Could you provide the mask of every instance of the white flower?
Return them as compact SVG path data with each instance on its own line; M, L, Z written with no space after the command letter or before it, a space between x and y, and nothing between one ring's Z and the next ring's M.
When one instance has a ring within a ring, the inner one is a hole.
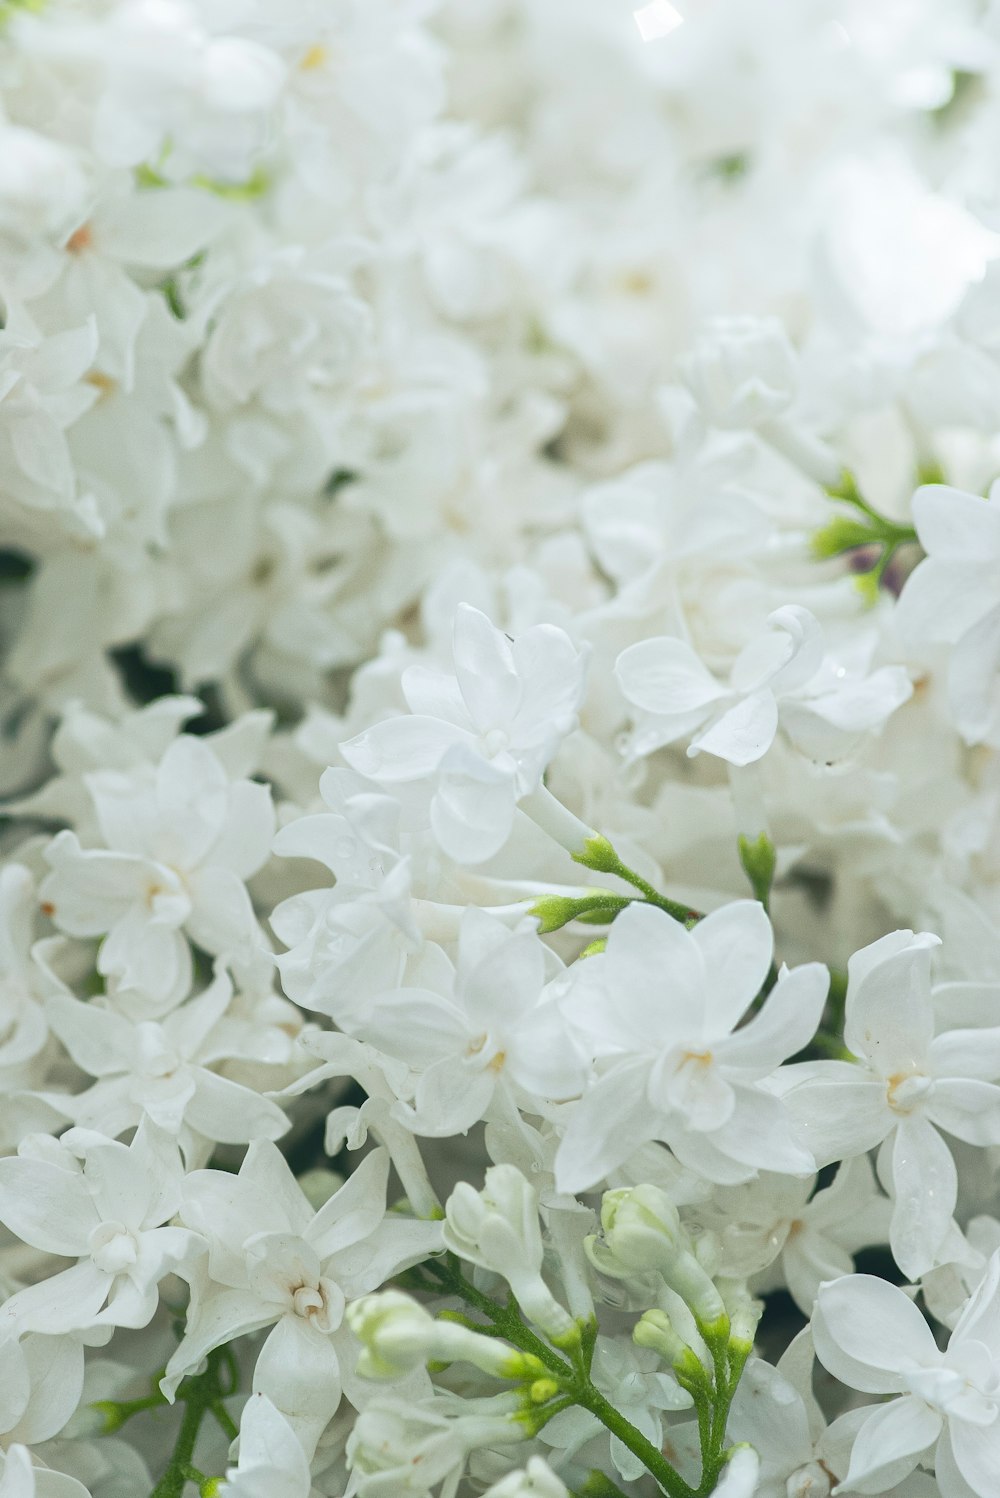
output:
M328 768L320 778L320 792L330 810L298 818L282 827L273 843L279 857L308 858L325 865L336 878L332 889L310 889L281 902L271 914L271 926L289 949L275 960L286 992L295 1002L334 1016L342 1027L353 1030L369 1012L372 996L393 991L403 978L407 955L422 947L422 934L416 921L411 894L413 858L403 851L399 803L348 771Z
M171 1397L182 1377L195 1368L210 1350L246 1333L273 1326L257 1360L254 1389L266 1394L292 1423L308 1454L341 1400L340 1358L350 1347L341 1331L346 1296L359 1297L441 1245L440 1226L386 1214L385 1194L389 1165L387 1152L378 1149L363 1159L344 1185L315 1212L274 1145L259 1140L252 1143L237 1176L214 1170L195 1171L185 1179L182 1218L208 1241L208 1254L190 1270L191 1296L184 1337L168 1363L163 1388Z
M821 1287L813 1323L813 1335L819 1360L843 1383L867 1393L901 1396L876 1406L858 1432L844 1486L880 1493L905 1477L931 1454L941 1492L949 1498L993 1498L1000 1461L1000 1336L997 1319L1000 1302L1000 1254L994 1254L982 1284L969 1301L943 1352L922 1315L903 1290L868 1275L843 1277Z
M796 356L782 325L776 318L719 317L709 321L692 351L677 362L681 375L710 424L722 427L746 427L759 425L787 410L797 392L798 376Z
M444 1397L420 1404L383 1395L368 1403L358 1416L347 1443L347 1458L357 1490L365 1498L394 1498L398 1494L429 1494L441 1484L440 1498L454 1498L468 1454L480 1446L515 1444L525 1438L525 1430L516 1419L516 1399L509 1413L493 1412L509 1400L480 1401L478 1410L474 1401Z
M786 1288L805 1315L810 1314L820 1282L852 1271L852 1254L862 1247L888 1242L891 1202L879 1192L870 1160L863 1154L844 1161L830 1185L814 1193L815 1181L765 1172L749 1184L717 1190L707 1202L694 1205L685 1216L717 1233L721 1258L719 1274L742 1278L752 1277L758 1294L779 1286Z
M1000 484L992 485L988 499L939 484L918 489L912 501L914 524L927 556L909 577L894 615L901 633L917 647L940 643L951 646L947 678L953 720L967 743L1000 745Z
M594 1080L573 1109L555 1162L558 1189L572 1191L593 1187L652 1139L666 1141L682 1163L719 1184L736 1184L763 1167L804 1175L814 1168L811 1154L795 1139L792 1121L779 1099L762 1084L784 1061L811 1040L819 1022L828 982L824 968L813 963L783 973L760 1012L740 1029L736 1027L762 987L771 963L772 937L769 921L759 905L747 900L722 907L688 931L665 913L649 905L632 904L613 922L605 951L572 969L563 1000L567 1020L579 1031L581 1044L597 1057Z
M45 1252L79 1259L77 1264L16 1293L3 1308L4 1317L21 1329L55 1334L104 1326L146 1327L157 1309L159 1281L202 1252L204 1244L196 1233L170 1224L180 1204L183 1170L175 1143L144 1119L129 1146L82 1131L64 1136L61 1160L24 1154L0 1160L0 1219L24 1241ZM82 1154L82 1168L69 1150L76 1142Z
M684 640L663 637L642 641L621 653L614 669L626 701L639 710L633 748L641 755L678 739L690 737L689 757L706 751L741 767L766 755L780 726L797 747L814 759L828 762L848 754L862 735L879 730L893 711L910 698L913 689L904 668L890 665L870 672L867 656L873 640L861 651L828 652L820 624L807 609L787 604L768 615L767 628L744 647L731 668L728 685L721 684Z
M234 35L212 36L199 25L198 11L183 0L125 0L98 42L104 49L105 85L94 123L95 149L108 164L132 166L154 158L166 142L169 168L178 172L199 172L237 182L249 175L254 155L265 143L268 114L275 104L285 77L285 69L276 53L254 41Z
M301 409L318 395L347 384L361 358L369 330L369 310L340 271L335 255L308 257L297 247L287 247L254 269L248 279L220 296L200 365L207 401L223 411L257 400L269 410L283 415Z
M57 926L75 936L107 935L98 957L98 971L116 978L122 987L140 989L154 999L183 996L190 984L190 949L184 933L212 954L246 959L262 942L244 882L266 861L275 826L270 789L245 779L232 779L207 744L186 735L173 740L154 772L96 772L86 777L105 848L83 848L70 830L59 833L45 852L52 869L39 891Z
M539 788L542 775L562 739L575 727L583 692L584 660L563 630L549 625L535 625L511 641L478 610L463 603L456 613L453 642L455 677L416 665L404 671L401 685L412 714L382 721L341 746L342 757L358 772L386 787L424 781L430 790L429 823L443 850L458 862L481 863L500 850L511 831L517 801Z
M117 1136L146 1116L171 1135L192 1129L211 1141L244 1144L256 1138L278 1138L290 1125L278 1105L210 1068L237 1053L220 1040L217 1029L230 1004L233 983L222 972L202 994L175 1009L161 1023L145 1020L134 1022L110 1009L57 996L48 1001L48 1020L76 1063L98 1081L86 1091L59 1103L76 1123Z
M828 1061L797 1063L781 1073L782 1092L820 1164L860 1154L879 1145L878 1174L894 1196L889 1242L898 1265L913 1279L940 1262L949 1236L957 1198L957 1174L953 1156L938 1129L979 1147L1000 1142L1000 1067L1000 1026L947 1029L937 1035L930 980L931 953L939 938L903 931L890 934L850 957L844 1041L859 1063Z
M419 1074L412 1108L401 1105L396 1112L415 1133L442 1136L465 1131L488 1111L496 1089L521 1089L531 1097L564 1099L578 1092L586 1072L559 1004L543 992L547 952L533 928L512 934L501 922L472 906L463 911L459 933L457 966L452 974L444 961L439 964L440 990L404 986L375 1000L364 1020L351 1027L383 1052L409 1064Z
M623 1416L657 1447L661 1447L669 1426L663 1414L688 1409L692 1398L663 1367L658 1355L651 1349L635 1346L627 1338L601 1335L596 1340L591 1376L595 1385ZM597 1418L578 1406L555 1417L542 1433L542 1439L557 1447L566 1447L576 1450L588 1442L602 1429ZM611 1459L617 1472L628 1481L638 1480L646 1471L644 1464L617 1436L612 1435L610 1443Z
M86 193L86 181L79 161L70 149L36 131L4 122L0 127L0 227L23 236L56 233L79 213Z

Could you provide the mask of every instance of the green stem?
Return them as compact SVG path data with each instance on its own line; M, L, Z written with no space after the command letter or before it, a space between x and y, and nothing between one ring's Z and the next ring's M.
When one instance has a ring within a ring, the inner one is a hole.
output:
M208 1356L207 1366L204 1373L184 1380L178 1397L185 1407L183 1417L166 1471L152 1491L150 1498L181 1498L188 1483L201 1484L208 1480L192 1464L192 1458L204 1418L211 1411L227 1431L233 1435L237 1433L236 1426L222 1406L221 1400L234 1390L235 1359L230 1349L224 1347L213 1350ZM230 1377L224 1389L220 1375L224 1368Z
M692 926L704 918L704 913L662 895L640 875L620 862L618 868L613 872L642 893L646 902L654 905L663 910L680 923L688 927Z
M219 1425L232 1442L239 1435L239 1428L221 1402L217 1401L211 1407L211 1412Z
M703 918L703 913L661 895L651 884L635 871L624 864L608 839L599 833L587 839L584 847L571 855L574 861L597 872L613 874L638 890L648 902L663 910L685 926L693 925Z
M158 1391L148 1396L126 1401L105 1400L92 1402L91 1407L102 1415L106 1422L103 1434L113 1434L135 1415L160 1406L166 1403L165 1397Z
M534 1354L550 1371L571 1402L589 1411L640 1460L670 1498L695 1498L695 1492L666 1460L658 1449L601 1394L575 1359L576 1367L558 1355L525 1325L514 1300L504 1307L479 1291L466 1278L449 1255L445 1261L431 1261L425 1266L445 1287L484 1314L508 1341L522 1350ZM584 1353L588 1359L593 1349Z
M873 540L882 539L895 545L918 540L915 528L891 520L878 511L863 497L852 474L845 470L838 484L830 487L827 491L831 498L847 503L864 515L872 522Z
M578 1385L575 1390L577 1404L591 1413L640 1460L670 1498L693 1498L696 1492L665 1459L661 1452L608 1401L589 1380L582 1387Z

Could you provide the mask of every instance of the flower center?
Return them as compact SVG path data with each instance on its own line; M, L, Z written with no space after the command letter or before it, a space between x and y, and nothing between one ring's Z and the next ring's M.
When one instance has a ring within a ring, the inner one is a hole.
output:
M491 1043L489 1034L484 1032L470 1040L465 1053L468 1058L483 1058L487 1070L498 1074L502 1070L506 1060L506 1052L501 1049L494 1049Z
M488 759L493 759L509 747L509 735L503 730L496 727L487 731L481 738L481 744L484 755Z
M887 1083L887 1101L890 1108L897 1113L908 1114L916 1109L929 1091L932 1085L931 1079L925 1075L910 1073L898 1073L889 1077Z
M138 1261L138 1244L136 1238L120 1221L107 1221L99 1225L90 1233L88 1248L94 1265L104 1272L115 1275L129 1268Z
M835 1478L823 1462L811 1462L793 1472L788 1478L786 1485L786 1498L826 1498L831 1493Z
M324 1298L319 1288L301 1284L293 1293L292 1299L293 1309L296 1315L306 1318L314 1317L319 1312L323 1310L325 1305Z

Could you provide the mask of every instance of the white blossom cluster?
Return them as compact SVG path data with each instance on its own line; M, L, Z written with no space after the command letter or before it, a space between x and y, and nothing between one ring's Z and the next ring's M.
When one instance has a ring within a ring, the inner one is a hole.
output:
M995 1498L1000 1489L1000 478L1000 2L992 0L116 0L0 1L0 1498L859 1498Z

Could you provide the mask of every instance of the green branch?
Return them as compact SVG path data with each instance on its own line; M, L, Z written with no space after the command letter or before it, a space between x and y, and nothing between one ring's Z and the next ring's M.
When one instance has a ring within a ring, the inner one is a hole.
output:
M826 489L829 497L851 507L856 515L837 514L812 537L812 551L817 558L826 559L865 547L878 546L880 550L877 560L859 575L858 582L869 601L874 601L888 567L900 546L919 542L914 526L901 524L881 514L863 497L852 474L845 469L838 483Z
M444 1260L430 1261L424 1266L438 1282L438 1288L451 1292L482 1313L503 1337L521 1350L533 1354L547 1367L563 1396L552 1402L562 1409L568 1402L589 1411L640 1460L670 1498L697 1498L698 1490L692 1489L656 1447L610 1403L592 1382L589 1372L597 1328L581 1328L579 1345L569 1352L569 1360L559 1355L526 1325L513 1298L504 1307L479 1291L466 1279L453 1256L449 1255ZM537 1414L547 1416L544 1406Z
M228 1346L214 1349L208 1356L205 1373L183 1380L177 1398L185 1405L184 1413L167 1469L152 1491L150 1498L181 1498L188 1483L193 1482L202 1488L210 1480L192 1464L193 1453L205 1416L211 1413L231 1438L239 1431L221 1402L235 1391L237 1370L233 1352Z

